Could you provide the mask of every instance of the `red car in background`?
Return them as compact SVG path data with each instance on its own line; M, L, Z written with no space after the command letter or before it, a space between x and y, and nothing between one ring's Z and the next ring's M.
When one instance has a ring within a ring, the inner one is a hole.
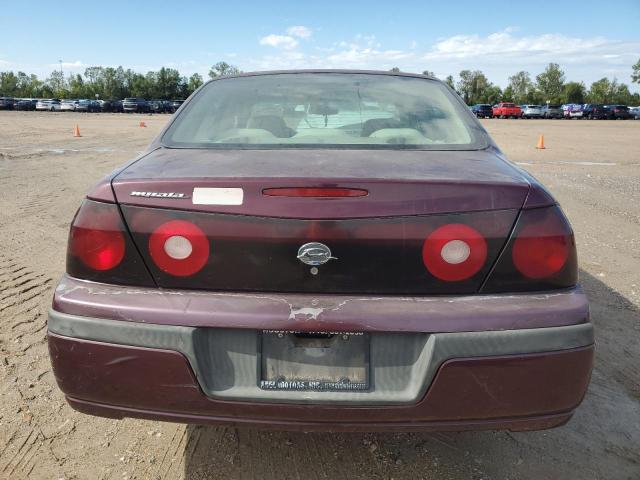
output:
M513 103L505 103L503 102L493 107L493 117L506 118L510 117L515 118L520 118L522 113L520 106Z

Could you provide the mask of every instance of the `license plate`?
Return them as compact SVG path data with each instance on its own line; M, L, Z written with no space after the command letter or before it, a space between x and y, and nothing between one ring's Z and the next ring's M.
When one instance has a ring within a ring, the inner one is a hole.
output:
M330 391L361 391L369 389L369 335L365 333L327 332L310 333L264 330L262 336L260 388L267 390Z

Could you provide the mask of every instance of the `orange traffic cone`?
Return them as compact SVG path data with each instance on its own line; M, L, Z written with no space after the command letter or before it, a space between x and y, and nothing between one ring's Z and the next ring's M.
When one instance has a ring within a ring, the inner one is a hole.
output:
M139 127L145 128L147 127L145 122L143 121L141 121L139 125Z
M539 137L536 147L536 149L544 149L546 148L544 144L544 136L541 134Z
M74 137L81 137L80 130L78 124L76 124L74 131Z

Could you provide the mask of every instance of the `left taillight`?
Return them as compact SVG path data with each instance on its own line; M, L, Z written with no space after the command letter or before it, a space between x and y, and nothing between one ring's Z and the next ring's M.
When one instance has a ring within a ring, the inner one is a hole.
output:
M72 223L69 235L67 254L67 273L73 277L106 283L111 283L150 286L154 285L151 277L130 238L116 204L85 200L79 209Z

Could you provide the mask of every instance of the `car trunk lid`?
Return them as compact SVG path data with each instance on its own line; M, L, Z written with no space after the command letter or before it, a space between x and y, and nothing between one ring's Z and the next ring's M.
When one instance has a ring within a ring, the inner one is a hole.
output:
M113 179L112 186L132 236L159 287L243 291L408 294L471 293L477 291L506 241L530 188L527 178L491 150L462 152L349 150L195 150L159 149L136 161ZM465 278L454 280L427 266L429 255L426 239L450 225L466 225L482 238L484 261ZM265 196L265 190L283 188L347 189L367 193L349 197ZM173 270L177 262L167 257L166 241L172 237L184 237L191 241L186 252L203 260L193 268ZM315 266L303 250L311 244L320 244L320 251L311 251L327 257L326 262ZM176 233L187 224L196 225L183 235Z

